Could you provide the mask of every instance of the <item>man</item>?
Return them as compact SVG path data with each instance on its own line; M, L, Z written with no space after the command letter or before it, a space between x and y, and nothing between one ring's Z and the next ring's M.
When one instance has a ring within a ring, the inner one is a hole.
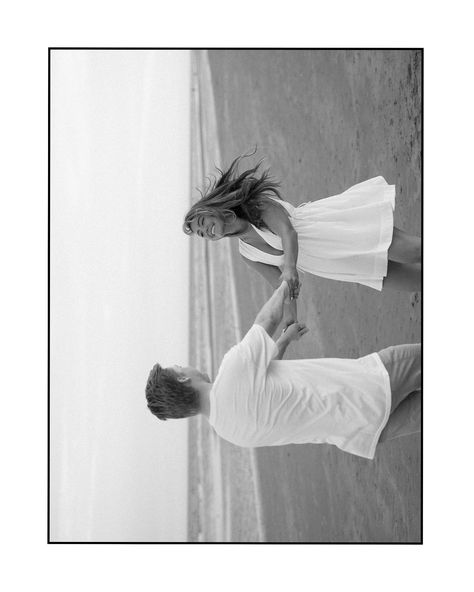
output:
M214 382L195 368L175 366L165 369L157 364L151 371L146 388L148 408L160 419L187 417L198 414L203 414L221 437L237 445L248 447L279 445L294 443L321 443L332 444L349 453L372 459L382 434L387 439L418 431L421 392L408 396L421 388L421 353L419 344L394 346L358 359L334 359L281 360L290 341L300 339L308 330L301 322L290 325L275 342L272 338L283 316L283 308L288 299L288 285L283 281L258 314L254 324L240 343L230 349L224 357ZM403 426L404 420L415 417L415 425ZM396 421L388 422L390 415Z

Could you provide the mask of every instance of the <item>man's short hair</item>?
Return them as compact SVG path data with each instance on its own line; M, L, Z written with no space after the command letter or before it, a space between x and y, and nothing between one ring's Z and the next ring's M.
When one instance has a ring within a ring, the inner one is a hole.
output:
M179 381L176 373L172 369L163 368L157 363L150 372L146 387L146 397L149 411L161 420L191 417L199 412L199 395L197 391L188 384Z

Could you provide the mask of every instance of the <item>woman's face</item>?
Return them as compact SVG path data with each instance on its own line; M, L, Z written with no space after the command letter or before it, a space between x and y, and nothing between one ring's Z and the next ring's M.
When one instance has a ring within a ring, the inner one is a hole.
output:
M225 223L220 219L211 214L200 214L190 223L190 227L193 233L202 238L214 241L219 240L225 236Z

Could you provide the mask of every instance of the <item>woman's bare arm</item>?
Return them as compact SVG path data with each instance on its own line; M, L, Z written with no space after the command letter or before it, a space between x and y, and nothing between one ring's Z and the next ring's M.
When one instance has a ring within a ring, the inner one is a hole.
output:
M281 271L278 267L260 262L252 261L243 256L242 257L246 264L257 272L275 289L281 284ZM297 306L296 299L295 299L285 302L284 307L283 326L285 327L297 321Z
M283 207L278 205L274 202L268 202L265 206L262 214L262 218L265 224L271 231L280 236L284 253L284 262L282 278L288 282L290 290L290 298L297 298L299 294L299 280L296 267L298 255L298 237L286 211Z

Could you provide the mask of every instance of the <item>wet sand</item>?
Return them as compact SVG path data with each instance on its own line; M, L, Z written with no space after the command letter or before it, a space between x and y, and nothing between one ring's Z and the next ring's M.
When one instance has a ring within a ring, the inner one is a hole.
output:
M397 187L395 224L411 233L421 234L421 53L411 51L228 51L209 51L222 162L226 165L236 156L257 146L274 176L281 180L283 198L295 205L339 193L354 184L379 174ZM256 454L263 526L266 541L373 542L420 542L421 511L420 436L411 436L379 445L373 462L338 451L335 447L310 445L257 449ZM421 339L421 303L418 297L404 293L375 291L365 287L305 276L299 304L299 316L312 331L288 350L287 357L357 357L393 344L415 342ZM249 328L260 307L270 294L270 287L241 261L235 243L232 247L242 333Z

